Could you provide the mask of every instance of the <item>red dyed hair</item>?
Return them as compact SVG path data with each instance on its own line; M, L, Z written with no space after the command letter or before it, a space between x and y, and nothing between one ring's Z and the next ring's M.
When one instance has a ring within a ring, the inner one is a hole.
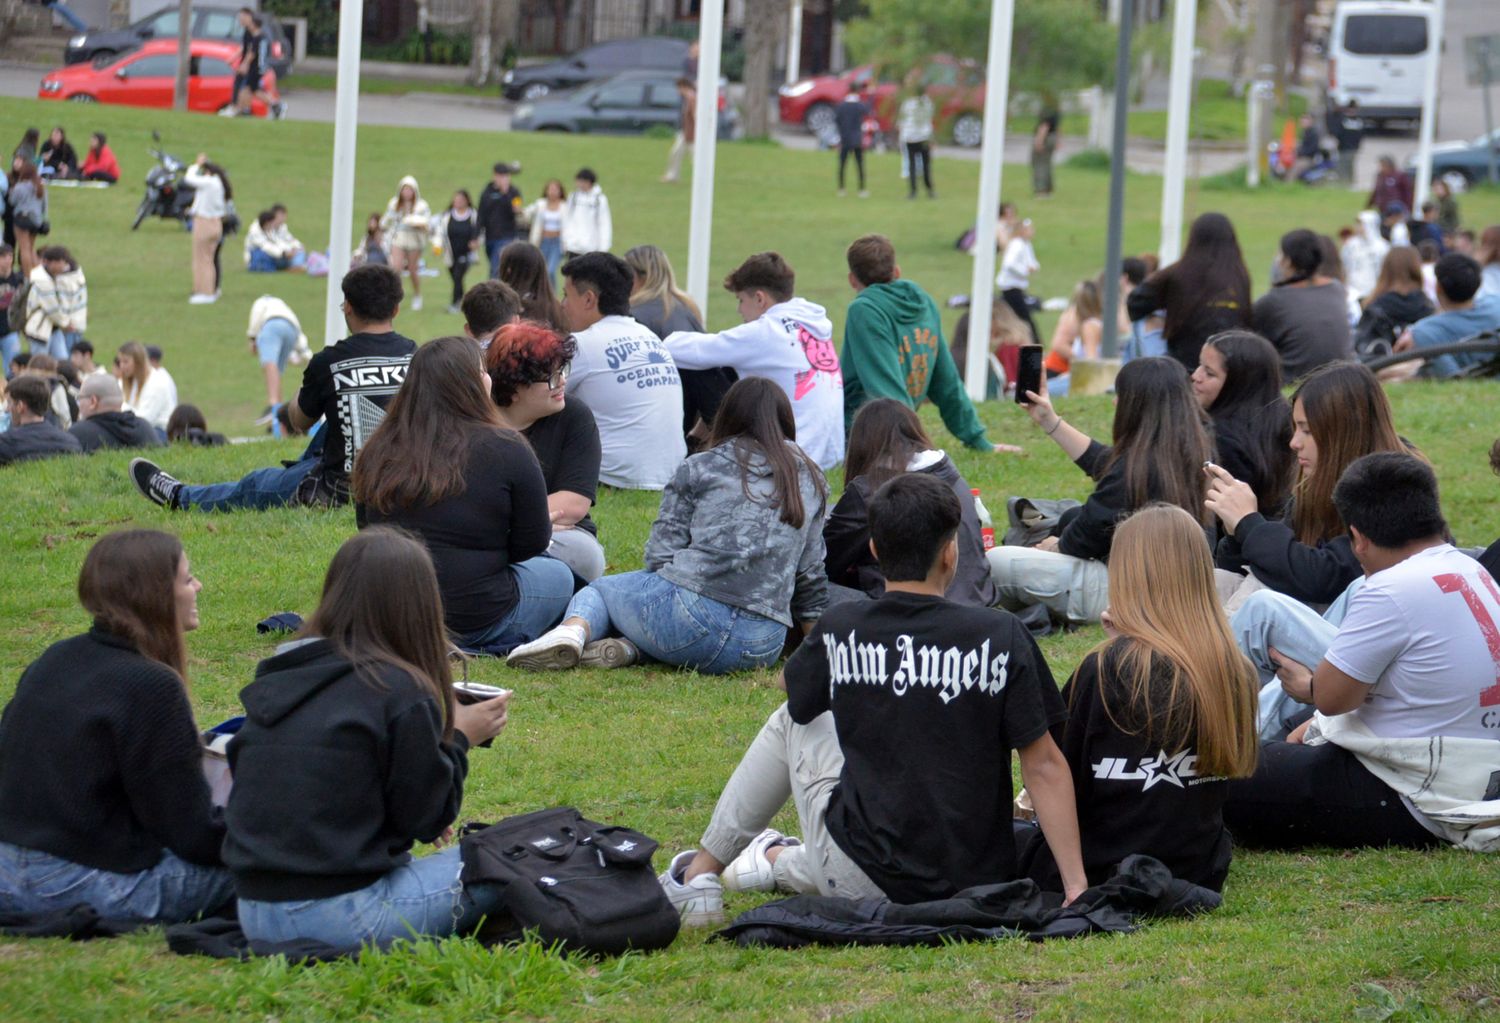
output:
M576 353L576 343L571 336L565 336L540 323L522 321L503 326L495 335L486 353L486 368L491 378L491 396L499 407L510 406L519 388L550 378L554 372L571 361Z

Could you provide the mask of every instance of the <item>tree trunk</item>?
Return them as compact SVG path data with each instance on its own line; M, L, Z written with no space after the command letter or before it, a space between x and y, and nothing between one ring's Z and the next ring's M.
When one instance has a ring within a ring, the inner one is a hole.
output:
M765 0L755 6L754 14L746 19L744 84L745 92L745 132L747 137L767 137L770 132L770 96L772 89L772 73L777 45L786 26L789 15L789 0Z
M1307 22L1313 11L1313 0L1295 0L1293 7L1289 42L1292 64L1290 74L1290 82L1294 85L1300 85L1302 81L1303 61L1307 38Z
M192 11L191 0L180 0L177 63L176 77L174 87L173 109L181 111L188 109L188 83L191 55L191 31ZM248 87L253 90L258 88L258 83L249 83ZM237 102L237 97L231 97L231 103Z
M472 50L468 80L471 85L480 86L485 85L489 80L495 61L493 49L495 4L493 0L475 0L472 27L474 43Z

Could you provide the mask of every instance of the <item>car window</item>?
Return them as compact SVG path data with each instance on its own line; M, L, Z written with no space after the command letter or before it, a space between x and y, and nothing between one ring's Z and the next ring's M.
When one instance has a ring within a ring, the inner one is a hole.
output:
M154 38L163 38L178 35L178 10L167 10L141 23L141 28Z
M680 107L681 101L681 95L674 84L670 84L663 82L657 82L652 84L650 91L650 105L654 108L661 108L676 109Z
M193 58L192 75L202 77L233 77L235 73L234 68L224 60L215 57L204 56Z
M1409 56L1426 52L1428 45L1427 18L1407 15L1362 15L1349 17L1345 23L1343 44L1348 53L1369 56Z
M589 65L596 67L621 68L634 66L637 62L633 48L627 41L610 41L595 47L588 61Z
M152 54L128 63L122 67L128 78L158 77L175 77L177 68L177 58L175 54Z
M238 39L243 35L236 14L228 11L210 10L201 16L197 34L199 38L228 39Z
M623 82L604 87L595 94L594 105L599 107L622 108L632 108L644 105L645 85L639 82Z
M958 70L956 66L943 62L932 62L923 71L921 79L923 86L952 86L957 83L958 75Z

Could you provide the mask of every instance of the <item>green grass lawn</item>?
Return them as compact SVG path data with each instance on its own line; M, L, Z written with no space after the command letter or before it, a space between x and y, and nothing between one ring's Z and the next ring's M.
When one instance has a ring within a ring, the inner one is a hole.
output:
M99 943L0 940L0 1020L441 1020L503 1016L570 1020L745 1019L1380 1019L1493 1018L1500 995L1500 941L1495 916L1500 860L1449 852L1246 854L1235 859L1222 910L1201 920L1155 925L1138 934L1035 946L1020 942L926 950L740 951L688 933L668 952L601 964L569 961L531 947L492 953L454 941L312 970L174 958L155 932ZM110 191L56 191L53 239L77 253L91 281L91 337L102 354L131 337L163 344L184 399L202 405L214 428L246 436L264 397L243 333L250 301L270 289L293 304L318 342L324 281L245 274L232 239L220 304L189 307L189 236L163 221L129 232L152 125L182 157L204 149L229 169L243 215L284 200L297 233L314 244L327 234L330 128L10 101L0 112L0 138L18 137L25 125L107 130L124 166L125 183ZM254 634L254 622L275 611L312 609L329 556L354 529L351 511L173 517L138 498L124 477L127 453L5 469L0 699L45 645L87 625L74 595L79 564L96 536L126 526L163 527L181 535L202 581L202 628L189 638L193 699L204 724L237 712L236 694L274 643ZM517 676L493 661L476 664L474 678L515 688L511 726L493 748L474 752L464 818L487 820L560 803L645 830L670 853L694 843L735 760L780 698L769 672L716 680L657 669ZM906 202L893 157L872 158L872 199L834 199L832 155L732 144L720 150L714 279L751 252L778 247L801 272L799 290L841 319L849 298L841 250L854 235L878 229L894 237L904 271L940 298L969 290L970 260L950 246L973 214L976 164L938 163L939 201ZM598 170L616 213L616 250L654 240L685 264L688 190L656 184L666 146L658 141L372 129L360 131L359 212L381 208L401 174L415 172L434 201L459 185L477 189L494 159L523 159L525 193L586 163ZM1500 529L1485 453L1500 427L1493 382L1393 388L1399 427L1440 466L1447 512L1460 543L1488 543ZM1102 262L1105 174L1061 168L1055 200L1021 205L1039 224L1037 293L1059 295ZM995 437L1025 443L1025 457L984 456L958 449L927 409L932 428L995 510L1010 493L1084 497L1088 482L1011 406L992 402L979 410ZM1278 234L1301 224L1329 231L1353 216L1359 199L1341 192L1280 189L1256 195L1235 191L1193 192L1188 214L1221 208L1237 221L1256 282L1263 285ZM614 572L636 568L657 503L651 494L608 492L594 514ZM295 442L164 453L170 469L194 483L227 478L296 454ZM1157 181L1129 179L1126 251L1156 247ZM460 328L434 278L423 313L402 313L397 326L422 341ZM1090 628L1042 644L1060 682L1102 634ZM1110 402L1101 398L1066 401L1069 420L1107 436ZM1473 223L1500 221L1500 195L1463 199ZM708 311L711 326L731 323L733 301L716 291ZM755 904L755 897L730 897L731 913Z
M1244 96L1237 97L1232 94L1230 81L1216 79L1200 79L1195 84L1188 137L1193 141L1216 142L1243 142L1246 133L1247 105ZM1167 128L1167 110L1133 110L1127 114L1127 134L1133 138L1165 140ZM1281 125L1287 117L1298 118L1308 107L1302 95L1288 94L1287 109L1277 110L1272 119L1273 137L1280 139ZM1088 114L1072 114L1063 118L1061 129L1066 135L1086 135L1088 130Z

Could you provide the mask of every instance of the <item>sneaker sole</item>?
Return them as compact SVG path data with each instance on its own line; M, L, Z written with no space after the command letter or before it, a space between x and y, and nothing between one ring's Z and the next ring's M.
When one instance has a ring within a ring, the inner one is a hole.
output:
M697 927L716 926L724 923L726 919L723 909L716 911L704 911L682 914L681 919L683 927Z
M536 671L564 670L578 666L580 659L580 652L569 646L560 646L545 650L507 658L507 666L515 668Z
M605 669L613 669L635 664L639 659L638 649L626 639L610 638L587 644L578 662L580 666Z

